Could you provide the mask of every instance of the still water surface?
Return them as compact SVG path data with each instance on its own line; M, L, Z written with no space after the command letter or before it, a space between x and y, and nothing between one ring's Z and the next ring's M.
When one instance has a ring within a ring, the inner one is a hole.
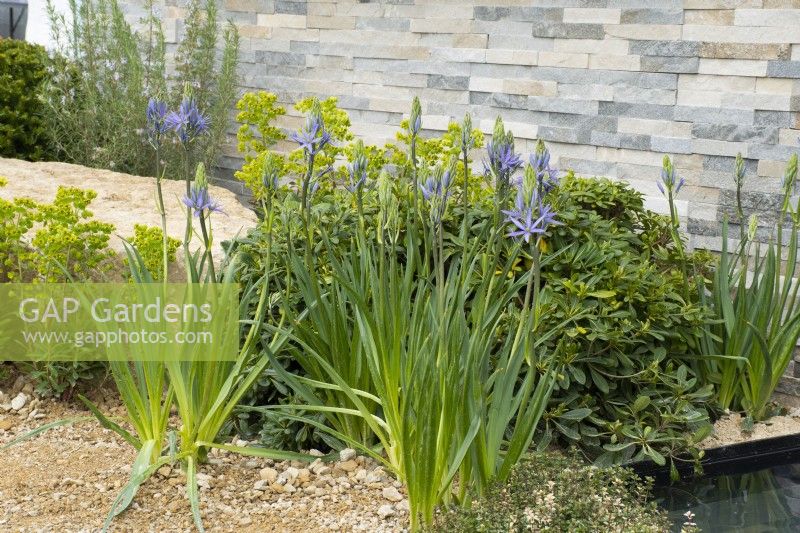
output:
M680 531L680 526L686 520L685 513L690 510L694 515L693 521L705 532L733 532L756 533L781 532L800 532L800 462L746 473L703 478L655 488L654 493L657 503L668 511L676 531Z

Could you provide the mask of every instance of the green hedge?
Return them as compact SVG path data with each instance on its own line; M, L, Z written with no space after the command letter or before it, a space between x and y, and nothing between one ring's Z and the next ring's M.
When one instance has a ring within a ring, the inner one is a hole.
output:
M39 87L48 77L47 65L48 55L42 46L16 40L0 38L0 156L4 157L26 159L34 161L46 158L51 152L41 114L42 105L39 96Z

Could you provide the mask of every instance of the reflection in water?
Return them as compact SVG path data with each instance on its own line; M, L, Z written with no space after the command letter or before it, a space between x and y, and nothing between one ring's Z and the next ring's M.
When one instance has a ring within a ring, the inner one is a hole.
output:
M703 532L724 532L728 531L761 533L772 532L800 532L800 463L774 467L756 472L699 479L654 488L655 498L659 505L668 510L677 532L685 520L684 513L690 511L695 514L694 521Z

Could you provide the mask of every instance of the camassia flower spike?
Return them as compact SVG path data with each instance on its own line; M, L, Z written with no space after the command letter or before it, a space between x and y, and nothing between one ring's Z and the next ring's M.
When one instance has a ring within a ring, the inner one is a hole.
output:
M193 98L184 98L177 111L170 112L165 119L165 125L176 133L181 143L185 145L189 144L195 139L208 131L208 127L209 121L199 110Z
M665 155L661 172L660 181L656 182L658 188L661 193L666 196L673 195L677 195L685 183L684 178L677 177L675 169L669 157Z
M166 121L168 113L167 103L151 98L148 103L146 114L146 121L147 125L146 130L149 142L156 148L160 145L161 138L169 131L170 127Z
M199 164L197 174L188 195L184 196L183 202L193 213L195 217L205 216L213 212L224 213L219 203L213 200L210 195L208 189L208 184L202 164Z
M550 205L542 203L540 195L534 191L527 199L525 193L522 189L518 190L514 209L502 211L506 216L506 221L512 226L508 236L512 238L522 238L526 243L530 242L531 238L535 238L545 233L549 226L562 224L556 220L556 214Z

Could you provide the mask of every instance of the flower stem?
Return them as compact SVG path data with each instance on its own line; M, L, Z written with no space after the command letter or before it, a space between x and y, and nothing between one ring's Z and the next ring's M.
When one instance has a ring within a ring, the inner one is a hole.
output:
M416 145L416 134L412 133L411 137L410 146L412 169L413 193L414 205L415 211L418 215L418 173L417 168Z
M187 198L191 193L190 164L188 149L184 147L183 156L184 172L184 176ZM188 259L189 255L189 245L192 235L192 211L190 207L187 211L187 217L184 242L184 248Z
M157 207L161 218L162 236L162 281L166 284L168 280L168 241L166 215L163 197L162 184L163 174L160 165L160 147L156 144L156 165L155 163L156 173Z
M211 248L212 244L210 237L210 228L207 228L205 219L206 217L204 213L201 213L199 219L203 239L205 247L205 253L208 264L207 268L212 282L216 282L216 276L212 250Z
M689 285L687 265L687 261L682 239L680 238L679 229L680 224L677 211L674 200L674 194L672 188L670 187L667 194L669 206L671 222L670 227L670 233L679 256L682 274L684 289L684 298L688 303L689 297Z
M466 256L467 250L467 239L469 227L469 223L468 216L469 212L468 201L469 183L470 173L468 155L466 147L463 147L462 153L463 157L464 175L464 183L462 197L463 216L462 223L462 229L464 245L464 253Z

